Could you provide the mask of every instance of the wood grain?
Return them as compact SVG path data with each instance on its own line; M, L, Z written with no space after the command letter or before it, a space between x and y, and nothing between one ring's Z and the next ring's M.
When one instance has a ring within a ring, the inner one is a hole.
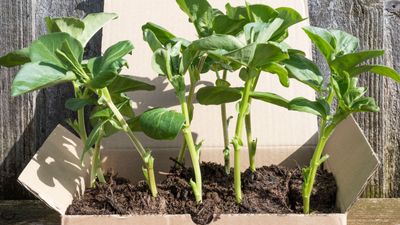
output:
M337 0L333 1L327 0L309 0L310 23L314 26L324 27L334 29L340 29L348 32L359 38L361 43L361 49L385 49L387 54L372 63L383 64L390 66L394 66L399 72L400 58L400 44L399 17L400 1L366 0ZM364 197L400 197L400 121L398 115L400 104L400 98L399 85L385 78L370 74L361 75L360 84L369 88L367 95L375 98L381 109L380 113L359 113L354 116L359 123L379 158L381 162L381 166L370 182L364 193ZM323 67L326 74L328 70L325 62L322 56L314 50L313 57L321 67Z
M351 209L348 215L348 225L399 225L400 223L400 199L359 199ZM36 225L60 225L60 216L54 211L49 208L39 201L26 201L0 201L0 224Z
M60 123L65 124L65 119L74 115L64 109L64 101L72 95L72 87L68 85L62 85L14 98L10 96L10 86L17 69L0 68L0 191L0 199L24 199L33 197L16 182L19 174L56 125ZM0 26L2 30L0 34L0 55L16 49L28 46L31 42L46 31L44 20L46 16L56 17L67 16L82 16L91 12L99 12L103 10L103 0L70 0L66 1L40 0L0 0ZM86 51L86 55L92 55L101 51L101 34L98 34L92 41Z

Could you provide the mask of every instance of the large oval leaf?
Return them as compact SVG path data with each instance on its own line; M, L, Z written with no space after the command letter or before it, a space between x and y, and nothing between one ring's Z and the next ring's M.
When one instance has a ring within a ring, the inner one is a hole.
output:
M144 32L147 30L151 31L154 35L154 36L164 47L167 43L171 43L169 42L176 37L175 35L170 32L166 29L156 24L152 23L149 22L142 26L142 31ZM146 36L144 37L145 41L148 41L146 37ZM154 52L154 49L153 50Z
M284 61L284 64L289 72L289 75L294 78L303 83L311 87L316 91L320 91L321 88L323 83L323 75L316 64L304 56L300 54L290 54L290 58Z
M17 74L13 81L11 89L12 91L12 96L16 96L36 90L47 87L53 86L57 84L68 82L76 79L75 74L71 72L67 72L64 70L55 66L43 63L34 62L25 64Z
M200 88L197 92L197 93L196 97L199 103L203 105L219 105L224 103L235 102L241 99L242 94L240 89L236 88L224 87L220 86L214 87L216 86L208 86L210 87L206 87Z
M85 28L85 24L79 19L71 17L55 18L45 17L47 28L49 33L62 32L67 33L73 37L77 39L81 36L82 33Z
M27 48L22 48L24 49L17 50L9 53L1 57L0 58L0 66L11 67L22 65L31 61L29 57L29 49Z
M87 15L82 21L84 23L85 27L85 28L82 33L79 37L78 40L81 42L82 46L86 46L86 45L91 38L106 24L110 21L115 19L119 16L118 15L114 13L105 13L101 12L103 13L92 13Z
M289 102L289 110L292 110L297 111L310 113L318 116L322 118L326 118L330 113L330 108L328 104L328 103L323 100L312 101L302 97L299 97L294 99Z
M38 40L34 41L29 49L30 51L30 58L32 62L43 62L52 64L66 69L66 65L58 58L56 54L57 50L62 50L66 43L69 47L73 56L79 62L81 62L83 57L83 48L79 41L74 38L66 33L52 33L47 35L41 36Z
M146 83L141 81L135 80L132 76L126 75L119 75L114 78L112 82L108 87L110 93L120 93L133 91L144 90L151 91L155 89L155 86Z
M281 96L278 95L273 93L265 92L252 92L250 95L251 98L259 100L276 105L282 107L287 108L289 107L288 102L289 104L289 101Z
M140 117L140 126L143 132L148 136L154 139L163 140L170 140L175 139L181 130L185 122L185 118L184 115L175 111L162 108L157 108L146 111Z
M303 28L303 29L308 36L315 45L326 59L329 63L333 58L335 53L334 45L335 47L335 39L331 33L326 29L315 27L310 26L308 27Z
M349 72L351 76L355 76L358 75L362 73L369 72L374 73L379 75L388 77L398 82L400 82L400 75L398 72L391 68L381 65L363 65L354 68L350 71Z
M384 50L366 50L368 51L364 51L343 55L338 57L330 63L329 64L331 67L337 71L346 70L344 71L349 71L359 64L371 59L381 56L384 54Z

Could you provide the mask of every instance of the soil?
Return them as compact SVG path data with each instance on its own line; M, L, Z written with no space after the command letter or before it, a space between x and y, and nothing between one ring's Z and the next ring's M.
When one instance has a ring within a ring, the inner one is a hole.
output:
M302 177L301 169L290 169L274 165L258 168L254 173L248 170L242 173L243 200L240 205L236 204L233 189L233 170L229 176L225 175L223 166L212 163L203 163L201 167L203 178L203 201L200 205L195 203L191 188L188 182L193 176L192 170L184 168L172 168L165 180L158 185L159 194L157 198L152 197L144 180L134 185L125 179L109 171L106 177L107 184L97 184L97 188L88 188L81 199L75 199L67 210L67 215L94 215L117 214L190 214L194 222L198 224L209 224L216 215L223 214L252 213L302 213L302 199L301 195ZM312 211L316 213L335 213L339 211L335 206L336 193L337 189L335 180L332 174L321 169L317 175L311 199Z

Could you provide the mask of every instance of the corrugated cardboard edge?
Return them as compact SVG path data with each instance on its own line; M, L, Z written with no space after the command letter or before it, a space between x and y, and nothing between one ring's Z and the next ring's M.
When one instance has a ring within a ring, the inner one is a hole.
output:
M337 205L341 210L343 212L347 212L363 192L369 180L373 176L379 165L379 160L359 126L352 116L350 116L337 127L328 142L325 149L325 153L329 155L329 159L325 163L325 167L334 174L338 186L337 201Z
M84 165L90 165L86 159L82 167L80 157L83 147L81 140L62 126L58 125L49 136L22 172L18 178L18 182L26 188L33 194L61 215L65 213L67 207L71 204L74 197L79 197L84 191L85 185L85 181L88 176L88 168Z
M259 225L292 225L296 224L319 225L347 225L347 213L343 214L313 214L309 215L295 214L228 214L216 215L211 224L214 225ZM119 225L130 225L135 224L158 225L162 224L169 225L195 225L190 216L185 214L183 215L140 215L120 216L116 215L98 216L62 216L62 225L81 225L96 224Z

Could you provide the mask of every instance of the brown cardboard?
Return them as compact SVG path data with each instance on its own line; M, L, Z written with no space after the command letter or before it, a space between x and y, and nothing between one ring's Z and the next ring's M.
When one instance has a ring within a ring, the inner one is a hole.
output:
M82 149L82 143L80 139L59 124L44 143L19 176L18 181L33 194L59 213L64 214L68 206L72 201L74 197L78 197L84 192L85 182L88 177L88 170L85 165L90 165L87 161L82 165L80 161L80 157Z
M82 146L78 138L61 126L57 127L24 170L18 180L29 190L62 215L62 225L99 224L141 224L145 225L168 224L193 224L189 215L138 215L120 216L116 215L100 216L72 216L64 215L65 210L72 201L72 197L79 197L84 189L84 185L88 178L87 169L79 169L79 157ZM278 225L291 224L306 224L345 225L347 216L346 212L362 191L367 181L378 165L377 159L366 139L353 119L350 118L337 127L328 144L325 152L331 156L326 166L336 176L338 187L338 205L343 212L339 214L331 214L301 215L292 214L222 215L217 216L213 224L248 224L252 225L269 223ZM259 149L257 157L258 165L278 164L288 166L303 166L309 163L312 152L312 147L307 145L302 147L287 146L276 149ZM122 175L131 178L134 182L141 178L141 162L134 151L120 150L108 150L103 151L105 169L112 168ZM176 152L172 151L167 152L155 151L154 156L157 161L156 165L160 166L157 170L165 171L171 163L168 159L169 156L175 156ZM222 154L220 149L205 149L202 154L202 160L220 162ZM246 151L243 151L243 167L246 163ZM158 173L158 179L162 178ZM52 162L57 162L54 166Z

